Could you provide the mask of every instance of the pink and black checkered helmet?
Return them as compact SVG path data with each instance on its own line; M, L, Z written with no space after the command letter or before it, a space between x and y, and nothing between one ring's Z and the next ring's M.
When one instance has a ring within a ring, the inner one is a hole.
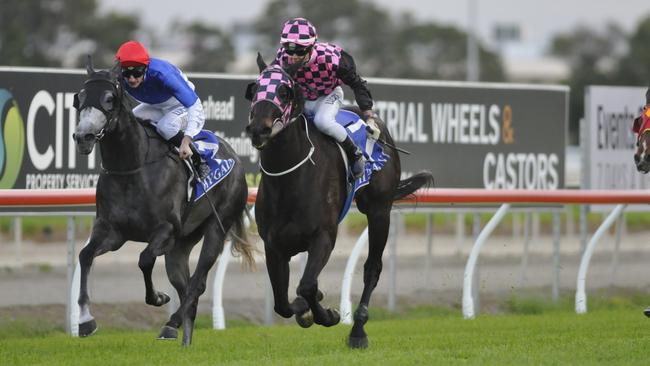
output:
M280 44L293 44L304 47L308 47L312 46L316 43L317 37L316 28L307 20L303 18L295 18L285 22L282 30Z

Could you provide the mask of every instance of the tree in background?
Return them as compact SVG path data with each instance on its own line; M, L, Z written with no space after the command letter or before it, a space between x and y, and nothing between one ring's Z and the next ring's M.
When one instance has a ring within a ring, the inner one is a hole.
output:
M552 40L550 53L565 60L569 63L571 72L566 82L571 88L569 107L569 140L571 144L579 144L579 122L584 114L584 90L586 85L610 85L619 83L613 75L620 58L627 52L627 41L625 33L616 24L609 24L604 32L599 32L587 27L579 27L570 32L556 35Z
M178 24L178 28L182 29L189 43L189 61L184 64L183 68L185 71L208 72L225 72L228 64L235 59L235 50L233 46L232 36L215 27L209 26L199 22L194 22L187 25Z
M465 66L467 37L465 33L455 28L438 26L433 23L418 23L410 14L405 14L397 20L393 20L386 11L370 2L358 0L333 0L329 1L311 0L300 1L294 0L271 0L255 23L254 29L260 36L259 49L267 59L275 56L275 52L279 45L279 36L282 24L288 19L298 16L302 16L310 20L317 28L320 40L340 45L354 57L361 74L366 76L464 80L466 71ZM481 79L494 81L503 80L504 76L499 57L481 47Z
M647 86L650 82L650 15L641 21L629 39L628 48L629 51L621 58L614 78L623 85L636 85Z
M0 63L4 65L29 66L48 66L79 67L85 65L85 54L92 54L99 64L107 64L112 63L114 52L124 40L132 38L138 27L138 17L112 13L105 15L97 15L97 0L53 0L49 1L29 0L2 0L2 11L0 11Z

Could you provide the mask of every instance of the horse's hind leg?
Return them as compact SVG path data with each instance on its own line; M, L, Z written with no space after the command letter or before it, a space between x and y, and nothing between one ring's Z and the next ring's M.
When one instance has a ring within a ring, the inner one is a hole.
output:
M354 323L349 336L348 343L349 347L354 348L368 348L368 339L365 331L364 326L368 319L368 307L371 295L377 284L383 267L382 258L388 235L390 220L390 205L387 207L368 209L369 245L368 256L364 266L364 287L358 307L354 314Z
M108 222L100 218L95 223L89 243L81 251L79 255L80 275L80 289L78 303L80 309L79 328L78 332L80 337L88 336L94 333L97 328L94 318L90 312L89 303L88 287L87 286L89 274L94 258L109 251L114 251L120 248L125 242L112 228Z
M333 247L335 238L327 232L322 232L314 241L310 246L308 252L308 258L304 273L297 289L297 294L308 302L313 315L313 321L318 324L329 327L338 324L340 320L340 315L336 310L323 308L319 303L323 298L323 294L318 288L318 277L325 265L328 261Z
M211 219L211 224L206 225L207 229L196 268L189 281L186 295L181 300L181 305L178 314L182 314L183 334L183 346L191 345L194 322L200 295L204 293L206 286L207 277L208 273L223 250L225 235L222 231L220 226ZM228 231L233 222L227 222L224 218L224 229Z
M200 237L193 240L184 240L177 242L170 252L165 255L165 265L168 278L171 283L177 291L179 299L184 299L186 296L186 291L190 276L189 267L189 255L193 247ZM182 323L182 316L180 306L171 316L167 323L161 329L158 339L177 339L177 329Z

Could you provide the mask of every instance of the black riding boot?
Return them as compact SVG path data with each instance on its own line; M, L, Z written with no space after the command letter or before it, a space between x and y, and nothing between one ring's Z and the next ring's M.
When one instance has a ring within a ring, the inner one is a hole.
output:
M189 146L193 153L191 157L192 162L199 176L197 178L202 181L210 172L210 169L206 161L202 159L199 153L192 142Z
M354 179L358 179L363 175L365 163L365 159L361 150L352 140L348 135L345 140L341 144L348 158L351 168Z

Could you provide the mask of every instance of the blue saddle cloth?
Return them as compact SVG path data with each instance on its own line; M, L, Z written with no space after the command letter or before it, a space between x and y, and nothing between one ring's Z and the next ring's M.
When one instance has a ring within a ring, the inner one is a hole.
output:
M353 185L349 188L345 203L338 219L341 222L349 210L356 192L362 187L368 185L373 172L381 170L390 157L384 152L382 147L373 139L368 138L366 128L366 124L356 113L346 110L339 110L336 116L336 121L343 126L356 145L360 147L364 154L366 161L364 174L359 178L355 180ZM351 175L351 166L348 169L348 175Z
M196 181L194 192L194 201L198 200L206 193L214 187L221 181L229 175L235 164L235 159L218 159L217 154L219 147L219 141L217 137L212 131L206 130L201 130L194 138L194 145L201 156L207 163L210 168L210 173L201 181Z

